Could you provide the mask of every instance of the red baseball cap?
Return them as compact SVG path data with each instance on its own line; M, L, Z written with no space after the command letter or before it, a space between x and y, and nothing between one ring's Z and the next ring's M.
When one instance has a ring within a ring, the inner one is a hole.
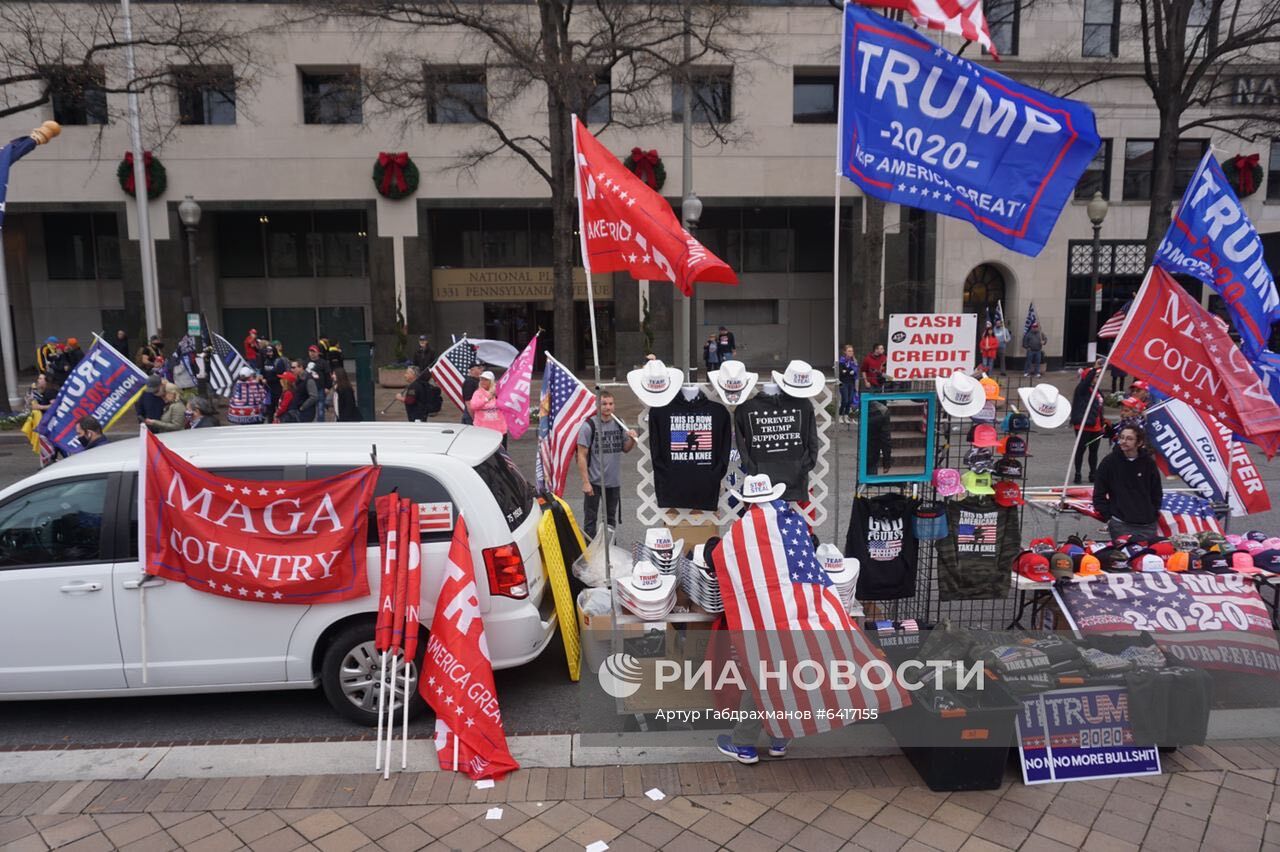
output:
M999 444L999 440L997 432L994 426L989 424L980 424L975 427L972 442L973 446L978 447L994 447Z
M994 499L997 505L1008 507L1025 504L1020 488L1015 482L1008 480L1000 480L994 484Z
M1020 575L1034 582L1047 583L1052 583L1055 579L1049 571L1049 560L1043 555L1028 551L1021 554L1015 562L1015 572Z

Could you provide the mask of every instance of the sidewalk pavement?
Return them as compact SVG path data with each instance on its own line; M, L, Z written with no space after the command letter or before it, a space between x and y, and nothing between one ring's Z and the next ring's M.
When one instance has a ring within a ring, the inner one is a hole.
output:
M1091 850L1095 852L1209 850L1280 850L1280 801L1275 793L1280 740L1255 740L1212 748L1194 747L1164 755L1165 775L1026 787L1010 770L999 790L935 794L924 787L904 756L766 761L751 767L733 763L522 769L484 790L454 772L395 773L389 781L370 774L122 781L70 781L0 784L0 848L13 852L32 850L256 850L278 852L304 848L340 852L363 849L412 850L684 850L886 850Z

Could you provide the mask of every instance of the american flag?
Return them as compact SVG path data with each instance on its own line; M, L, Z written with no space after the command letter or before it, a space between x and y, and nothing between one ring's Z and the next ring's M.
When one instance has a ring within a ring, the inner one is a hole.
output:
M672 430L670 439L671 451L704 450L712 450L712 432L708 430L692 430L686 431Z
M957 524L957 541L960 543L973 543L975 540L975 526L971 524Z
M429 371L445 396L455 404L461 411L466 412L466 401L462 395L462 386L467 373L478 361L474 345L464 337L443 352Z
M763 662L772 673L782 666L797 667L814 662L826 673L832 661L849 661L859 673L870 661L884 658L850 620L826 572L817 560L807 525L795 510L782 501L751 505L743 517L736 521L712 556L722 592L726 622L750 677L758 708L766 713L764 726L774 738L803 736L836 729L852 720L853 710L874 708L883 713L909 705L909 694L896 681L879 690L872 689L859 677L852 689L834 689L829 676L815 689L797 689L791 678L768 678L762 685L754 679Z
M1126 303L1100 327L1097 333L1098 339L1113 339L1118 336L1122 328L1130 306L1132 304L1132 300Z
M248 365L238 350L224 338L216 333L210 334L214 351L207 368L210 386L213 392L223 397L229 398L237 376L240 370Z
M907 12L918 25L959 36L970 42L977 42L994 57L999 58L996 48L991 39L987 20L984 15L982 0L859 0L861 5L902 10Z
M547 354L543 377L543 393L551 395L547 417L551 426L540 441L539 452L548 489L562 496L577 452L577 439L582 423L592 415L595 409L595 398L591 391L566 368L552 357Z
M1033 301L1029 306L1024 325L1024 334L1030 331L1033 325L1038 323L1038 316Z
M453 529L452 502L441 502L439 503L418 503L418 509L419 529L420 533L435 532L447 532Z
M1208 500L1199 496L1183 494L1165 494L1162 499L1160 512L1157 523L1160 533L1165 536L1183 533L1196 533L1204 531L1223 533L1222 526L1215 516Z

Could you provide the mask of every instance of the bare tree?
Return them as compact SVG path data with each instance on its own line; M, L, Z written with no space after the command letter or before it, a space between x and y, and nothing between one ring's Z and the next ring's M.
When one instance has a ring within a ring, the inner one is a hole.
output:
M514 155L549 186L553 221L554 335L562 361L575 359L571 341L576 339L572 276L576 219L571 115L576 114L596 132L615 126L631 129L672 122L672 111L659 102L659 93L710 66L732 69L736 58L749 55L758 58L761 40L743 30L747 9L735 0L603 0L577 5L571 0L537 0L531 3L464 3L453 0L319 0L311 6L320 13L354 23L367 34L374 56L361 66L367 97L385 114L397 117L404 125L464 120L487 128L487 138L464 153L458 166L472 170L496 154ZM727 116L701 86L697 105L710 121L698 125L703 141L723 143L742 139ZM442 33L461 34L455 53L424 55L402 45L414 35ZM530 111L546 105L545 133L530 121ZM690 33L691 53L684 59L684 33Z
M91 0L77 4L15 2L0 2L0 118L35 109L55 101L80 105L87 123L106 124L113 118L107 95L134 91L151 103L145 114L150 136L164 138L178 122L170 100L175 89L219 85L231 77L238 91L251 90L262 70L263 53L254 36L261 32L223 8L178 2L134 4L132 42L125 40L119 0ZM135 49L135 74L126 74L124 52L130 43Z
M1198 129L1217 131L1248 141L1272 137L1280 128L1280 108L1237 96L1235 80L1257 65L1273 71L1280 53L1280 0L1130 0L1123 5L1124 15L1138 14L1123 30L1125 36L1141 43L1141 65L1116 61L1114 67L1099 71L1096 63L1067 63L1057 67L1073 84L1060 92L1069 95L1088 90L1106 81L1141 80L1149 90L1158 114L1159 127L1154 144L1146 251L1149 263L1169 225L1178 165L1178 141L1182 135Z

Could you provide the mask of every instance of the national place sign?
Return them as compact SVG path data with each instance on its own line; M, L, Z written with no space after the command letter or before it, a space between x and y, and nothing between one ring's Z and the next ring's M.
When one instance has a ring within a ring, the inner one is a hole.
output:
M1034 256L1042 250L1062 209L1101 143L1092 111L1084 103L1051 96L953 54L910 28L850 3L845 8L841 87L840 170L866 193L880 199L970 221L983 235L1017 252Z

